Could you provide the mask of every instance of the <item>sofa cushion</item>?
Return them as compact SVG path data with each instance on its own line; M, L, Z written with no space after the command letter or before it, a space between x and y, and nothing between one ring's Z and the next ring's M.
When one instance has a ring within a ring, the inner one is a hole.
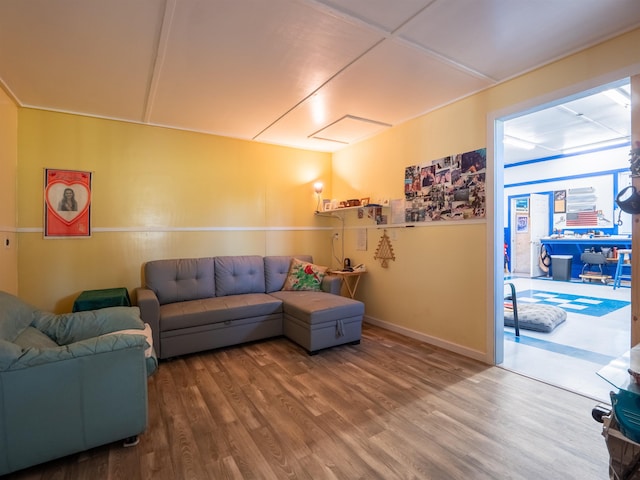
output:
M145 278L146 286L156 294L161 305L175 302L192 300L202 298L209 298L215 295L214 259L210 257L198 258L176 259L151 261L145 264Z
M297 258L306 262L312 263L313 261L311 255L297 255L295 256L270 256L264 257L265 278L266 286L266 292L269 293L282 290L290 268L292 258Z
M39 330L33 327L28 327L15 339L14 343L23 349L32 348L37 348L41 349L50 348L57 348L58 344L48 336Z
M163 332L191 327L235 320L263 316L282 312L282 301L264 293L255 293L253 294L231 295L164 305L160 307L160 328Z
M34 308L17 297L8 293L0 291L0 339L12 342L30 325L33 319Z
M251 293L265 293L265 282L263 258L260 256L221 256L215 258L215 295L219 297L230 295L235 295Z
M328 268L320 266L294 258L291 262L290 268L282 290L309 291L320 291L322 282Z
M364 303L344 297L323 292L307 291L282 291L269 294L283 301L283 309L285 313L305 322L311 325L316 324L353 317L361 317L364 313Z

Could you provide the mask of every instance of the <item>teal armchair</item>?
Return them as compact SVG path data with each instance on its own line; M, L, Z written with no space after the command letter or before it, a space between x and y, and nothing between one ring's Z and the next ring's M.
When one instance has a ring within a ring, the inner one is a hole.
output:
M141 320L138 307L112 307L99 310L58 315L38 310L6 292L0 292L0 475L108 443L127 439L131 444L147 427L147 377L155 371L157 364L150 333Z

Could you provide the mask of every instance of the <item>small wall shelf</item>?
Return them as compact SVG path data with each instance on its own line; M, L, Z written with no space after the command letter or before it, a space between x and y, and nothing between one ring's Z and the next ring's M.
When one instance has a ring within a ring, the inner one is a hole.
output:
M336 216L337 213L346 211L355 210L362 208L369 208L369 205L365 206L344 207L330 210L322 211L315 211L315 215L318 216L323 216L327 217ZM370 207L373 208L373 206Z
M348 211L352 211L360 209L381 208L388 208L388 206L386 205L373 204L370 204L363 206L343 207L330 210L322 211L316 211L313 213L317 216L331 217L335 217L342 218L339 213Z

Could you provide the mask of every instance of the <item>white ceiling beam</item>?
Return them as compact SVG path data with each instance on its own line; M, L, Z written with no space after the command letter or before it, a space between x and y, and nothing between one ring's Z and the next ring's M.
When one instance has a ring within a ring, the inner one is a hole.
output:
M171 35L171 29L176 7L176 0L166 0L164 13L162 23L160 28L155 51L155 58L152 71L150 73L149 83L146 96L144 109L143 122L149 124L155 100L158 84L166 56L168 42Z

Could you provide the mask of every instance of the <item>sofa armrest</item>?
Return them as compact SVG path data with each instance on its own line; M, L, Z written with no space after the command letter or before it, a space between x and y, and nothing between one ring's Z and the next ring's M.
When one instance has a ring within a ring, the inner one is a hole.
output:
M321 286L321 290L328 293L339 295L341 294L342 280L340 277L333 275L325 275L322 282Z
M160 305L157 297L153 290L146 288L136 288L137 303L139 308L142 321L150 325L152 331L154 348L158 357L161 357L159 331L160 333L159 319L160 315L159 310Z

